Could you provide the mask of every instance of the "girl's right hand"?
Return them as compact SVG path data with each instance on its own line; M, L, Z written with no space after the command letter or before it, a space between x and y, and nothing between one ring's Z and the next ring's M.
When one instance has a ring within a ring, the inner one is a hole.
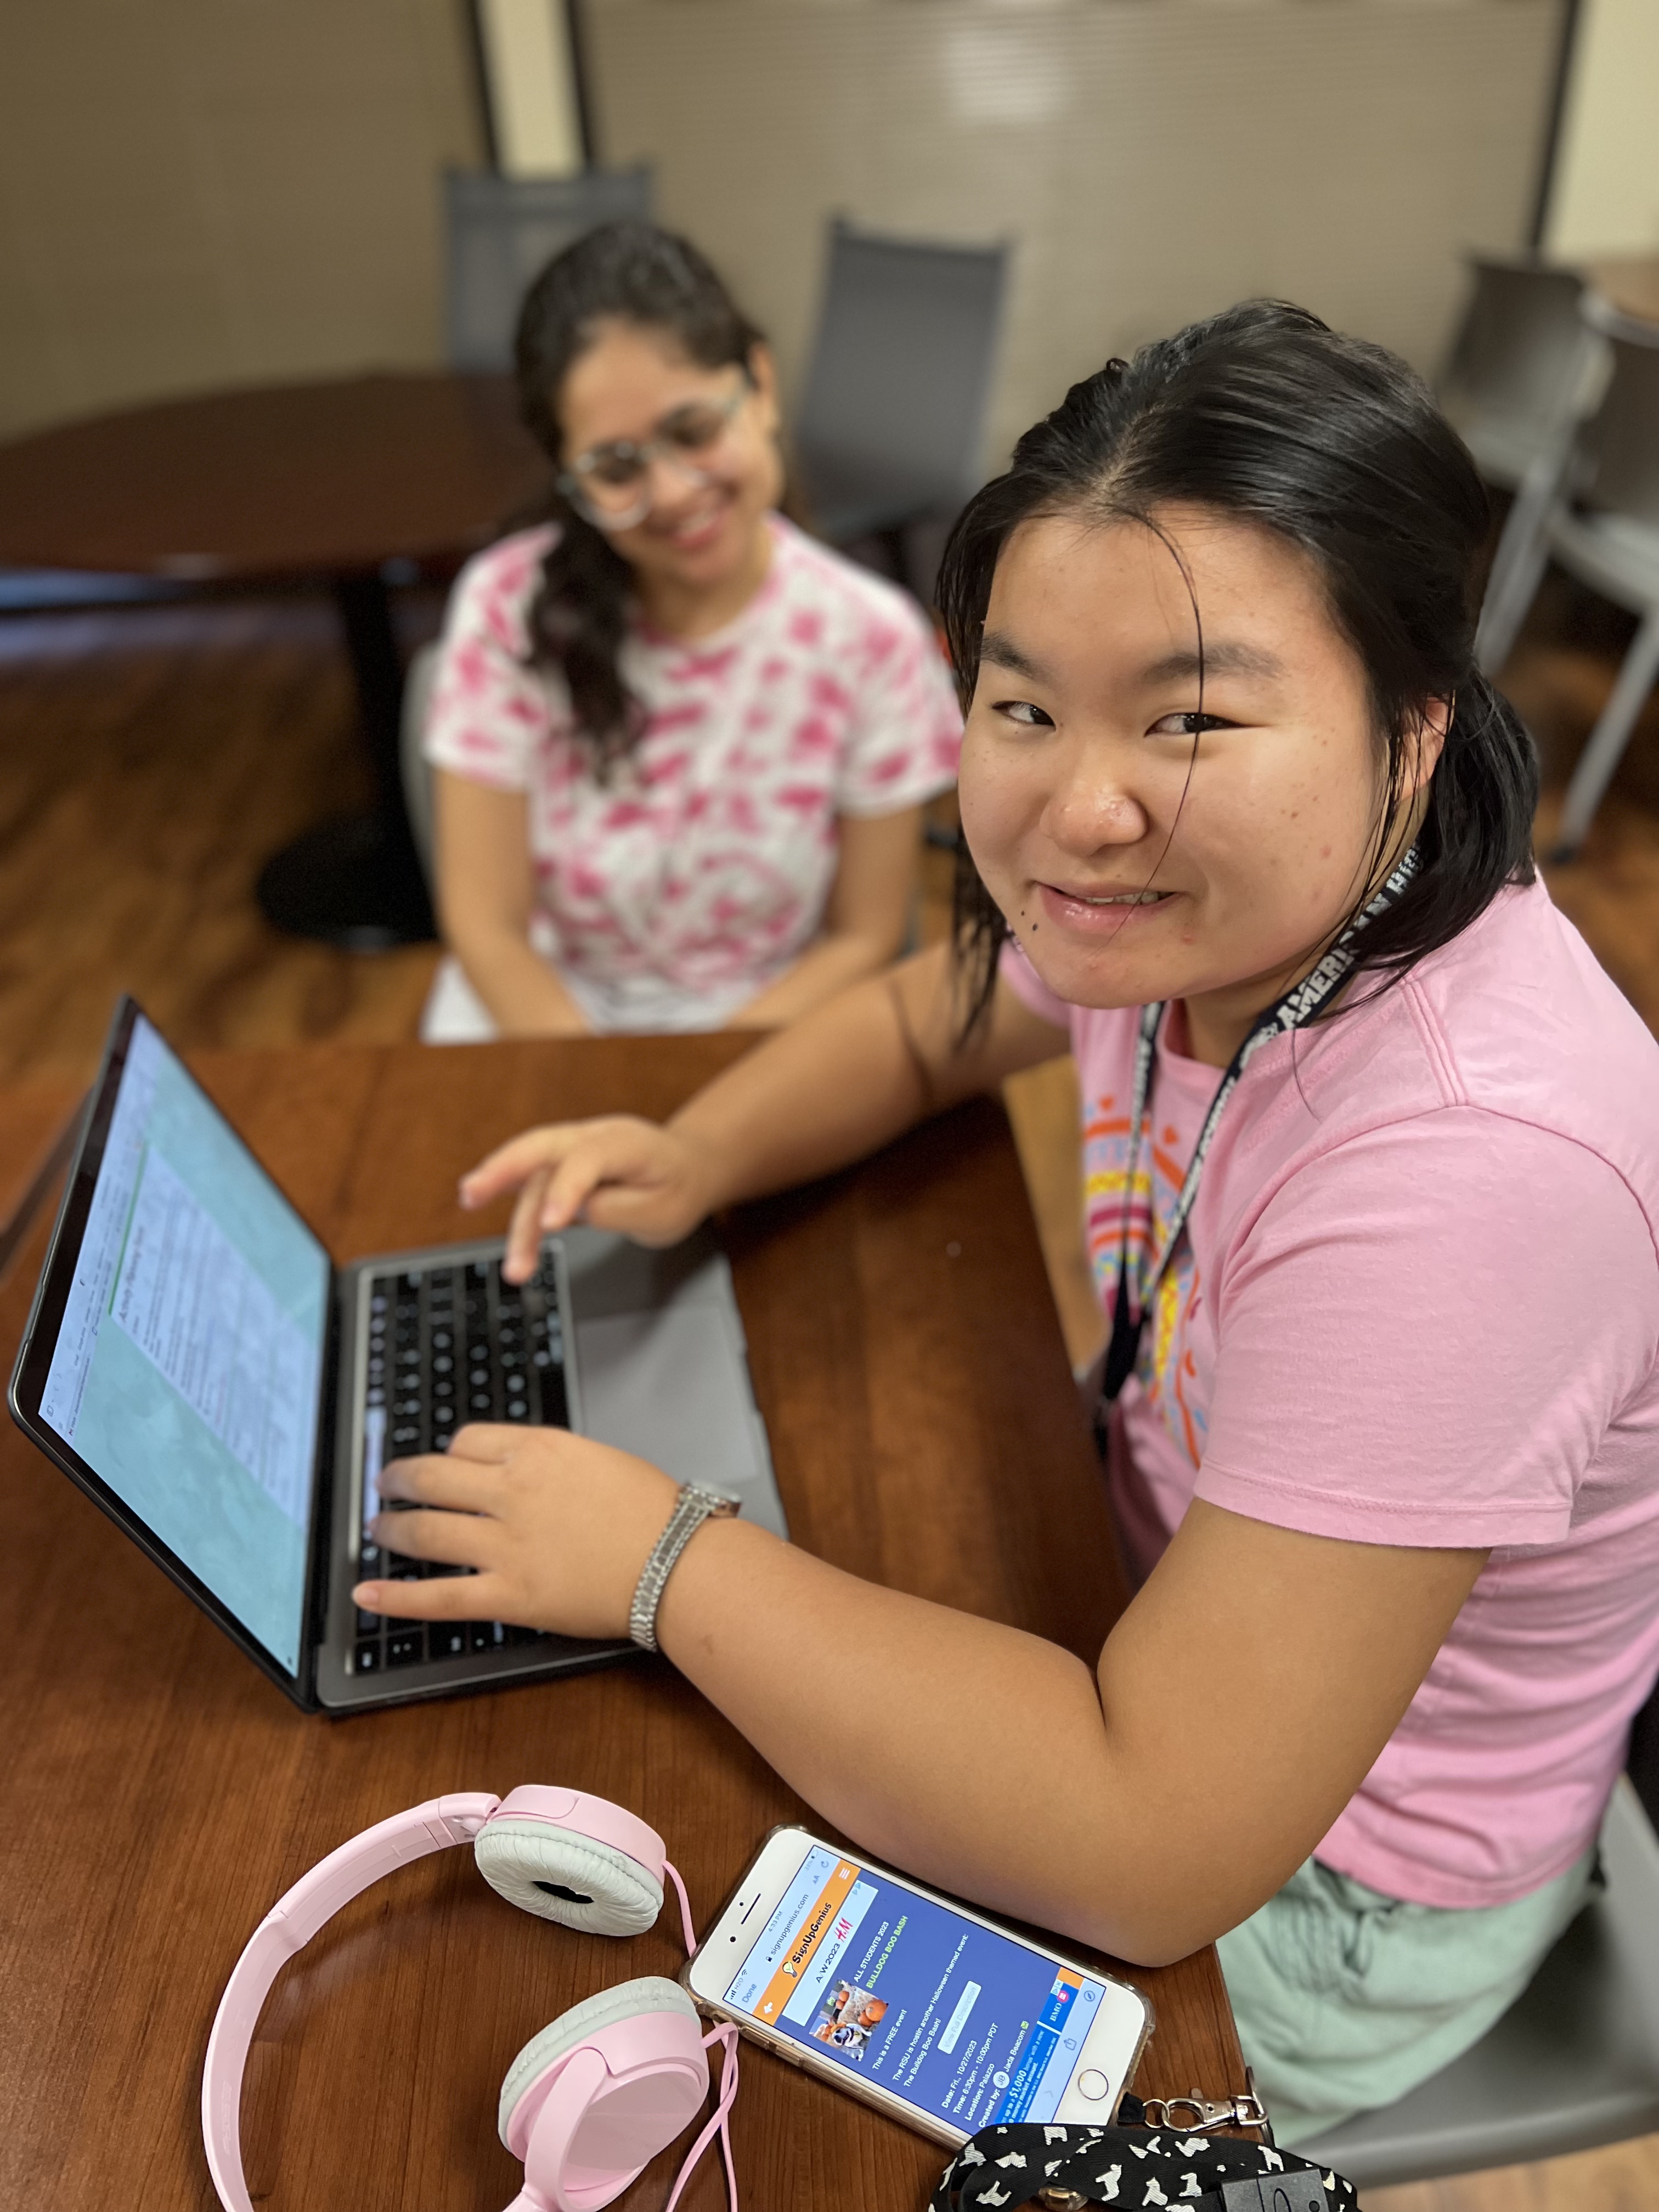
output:
M705 1151L674 1131L635 1116L616 1115L531 1129L499 1148L462 1178L459 1190L463 1207L477 1210L508 1191L518 1190L502 1270L508 1281L525 1281L537 1268L541 1238L580 1219L650 1246L669 1246L690 1233L719 1200L712 1164Z

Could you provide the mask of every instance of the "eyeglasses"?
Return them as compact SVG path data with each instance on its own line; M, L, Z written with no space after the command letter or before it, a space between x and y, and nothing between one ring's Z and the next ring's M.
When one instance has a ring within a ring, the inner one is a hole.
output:
M722 401L697 400L681 406L664 419L650 439L640 443L622 439L597 446L580 454L558 478L559 489L599 529L611 531L629 528L644 519L653 501L651 468L659 459L672 462L680 472L696 483L708 482L709 471L692 457L713 456L753 388L746 382Z

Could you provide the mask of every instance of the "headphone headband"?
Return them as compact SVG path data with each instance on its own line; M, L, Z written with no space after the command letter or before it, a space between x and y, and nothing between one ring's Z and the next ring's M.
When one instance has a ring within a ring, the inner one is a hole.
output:
M461 1793L430 1800L373 1826L323 1858L270 1909L245 1948L222 1996L209 2041L203 2083L203 2130L210 2170L222 2200L234 2212L252 2212L240 2148L240 2101L245 2066L258 2019L279 1971L344 1905L396 1868L438 1850L471 1842L502 1801L488 1793Z

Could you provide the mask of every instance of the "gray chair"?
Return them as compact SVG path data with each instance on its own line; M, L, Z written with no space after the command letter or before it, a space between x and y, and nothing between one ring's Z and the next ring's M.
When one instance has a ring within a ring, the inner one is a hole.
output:
M1555 1945L1522 1996L1472 2050L1395 2104L1349 2121L1299 2150L1347 2175L1362 2191L1572 2153L1659 2130L1659 1844L1651 1817L1659 1804L1659 1698L1638 1722L1631 1773L1620 1778L1600 1838L1607 1889L1587 1905Z
M403 793L411 833L429 893L436 891L434 878L434 805L432 768L422 753L422 742L439 656L439 645L434 641L420 646L410 657L404 681L400 721L400 763Z
M449 363L461 371L497 371L511 368L514 335L520 303L530 283L550 258L591 229L614 220L651 218L653 173L643 167L614 173L590 171L568 178L514 178L490 173L447 172L443 179L447 258L447 331Z
M1606 374L1606 347L1581 313L1584 282L1577 272L1525 258L1469 257L1474 289L1438 389L1443 408L1464 438L1486 481L1515 494L1489 574L1476 648L1482 666L1493 671L1508 651L1541 575L1545 557L1537 550L1545 519L1556 495L1578 422L1595 405Z
M1553 446L1563 412L1582 374L1588 336L1578 310L1584 283L1578 273L1530 259L1470 255L1473 289L1438 387L1442 406L1468 446L1484 477L1502 489L1516 489L1534 462Z
M902 532L912 526L951 520L981 481L981 450L1006 286L1007 247L972 247L896 239L864 233L839 218L830 226L829 266L817 333L793 442L812 520L833 544Z
M1518 553L1502 607L1484 611L1476 648L1484 667L1493 670L1506 656L1550 558L1589 587L1642 617L1611 696L1591 733L1569 786L1552 858L1566 861L1576 855L1659 672L1659 326L1627 318L1594 295L1586 295L1583 317L1608 362L1600 405L1576 428L1528 544Z

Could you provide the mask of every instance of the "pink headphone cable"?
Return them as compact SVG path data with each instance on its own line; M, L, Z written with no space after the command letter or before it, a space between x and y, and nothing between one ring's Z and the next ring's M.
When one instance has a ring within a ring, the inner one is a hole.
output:
M718 2132L720 2142L730 2212L738 2212L738 2195L729 2126L729 2114L738 2087L738 2029L730 2022L719 2025L702 2039L705 2050L718 2041L724 2050L716 2107L687 2154L664 2211L673 2212L686 2185L712 2138ZM677 1868L665 1857L664 1871L671 1879L680 1904L687 1955L691 1957L697 1947L687 1889Z
M738 2195L729 2128L729 2114L738 2087L738 2029L731 2023L721 2023L702 2039L705 2049L718 2041L725 2047L718 2098L714 2111L688 2153L664 2211L673 2212L683 2191L712 2137L719 2132L731 2212L738 2212Z

